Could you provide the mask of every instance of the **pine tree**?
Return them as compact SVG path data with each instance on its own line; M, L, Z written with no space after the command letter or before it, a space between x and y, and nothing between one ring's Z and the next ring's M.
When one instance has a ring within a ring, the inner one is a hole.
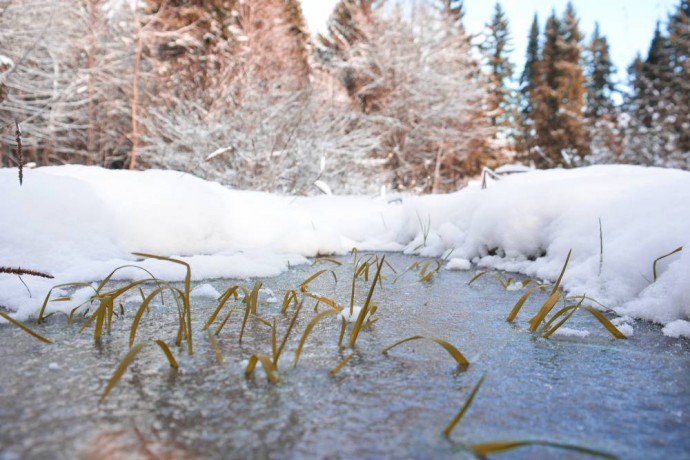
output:
M630 68L631 84L634 91L628 105L631 110L631 119L627 128L624 160L634 163L663 166L667 164L666 157L674 150L672 129L669 124L673 117L672 85L673 71L670 39L661 31L661 27L658 22L645 60L638 59Z
M488 111L491 119L492 125L506 128L514 124L514 95L509 85L513 77L514 65L509 59L509 54L513 51L510 47L510 40L509 23L504 11L498 2L495 5L491 22L486 25L486 36L484 41L481 45L489 70L489 100Z
M671 94L674 110L673 125L677 138L675 149L677 155L685 158L677 165L690 169L690 32L690 0L681 0L676 10L670 18L668 27L673 71L672 93Z
M535 135L532 115L534 108L534 90L537 86L540 78L540 52L538 16L535 13L530 30L525 59L525 64L519 82L519 89L521 97L520 110L521 114L520 119L520 124L521 136L519 149L523 152L529 152L534 146L534 139Z
M562 58L560 64L563 80L560 85L561 93L561 105L559 114L566 132L566 142L562 147L563 165L570 165L580 157L586 156L589 152L589 139L586 128L586 124L583 113L584 101L586 91L584 74L581 62L583 36L579 29L579 21L572 3L569 1L564 12L562 24L563 30L562 34L564 43Z
M614 104L611 96L616 90L613 78L616 70L611 60L607 38L600 33L599 24L595 22L595 28L590 42L587 49L587 94L586 113L588 118L595 120L613 112Z
M595 23L595 29L586 50L585 58L586 72L586 105L585 112L588 135L591 141L590 146L590 154L587 159L587 163L609 163L617 160L621 152L621 140L620 131L617 125L618 111L611 96L616 90L613 76L616 71L610 57L609 46L606 37L601 34L598 23Z
M536 145L532 150L534 161L541 166L572 166L577 157L586 155L589 150L589 142L585 128L582 111L584 99L584 78L580 62L581 43L582 37L579 31L578 20L572 4L568 3L562 21L552 13L547 22L545 32L545 40L539 71L542 77L534 91L534 118L536 134Z

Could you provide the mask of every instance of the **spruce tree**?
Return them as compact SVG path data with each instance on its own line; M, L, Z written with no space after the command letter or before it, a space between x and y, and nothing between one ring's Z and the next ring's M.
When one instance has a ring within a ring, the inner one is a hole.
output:
M582 113L585 89L583 72L580 63L581 44L582 36L579 30L578 20L571 2L567 6L562 20L558 20L554 12L548 19L545 32L545 40L540 67L541 78L538 85L534 90L534 118L536 134L536 145L532 152L534 161L541 166L572 166L578 157L585 156L589 151L589 142Z
M590 42L588 46L587 67L587 104L586 113L588 118L595 120L613 112L614 103L611 97L616 90L613 78L616 70L611 60L607 38L600 33L599 24L595 22L595 28Z
M585 112L589 137L591 139L590 148L591 153L587 160L588 163L609 163L617 160L621 152L621 141L617 124L617 109L611 96L616 90L613 76L616 70L610 58L609 46L606 37L601 34L598 23L595 23L595 29L591 39L586 49L586 108Z
M673 97L672 92L673 70L670 40L662 31L658 22L645 60L638 59L630 68L631 84L633 92L628 104L631 110L631 119L626 131L626 147L624 153L624 160L632 163L664 166L667 162L667 156L674 151L673 130L670 124L674 116Z
M663 34L658 22L645 60L635 77L633 84L635 92L635 102L636 114L644 127L651 128L668 115L668 94L671 89L671 84L673 71L669 38Z
M534 107L534 89L538 85L540 66L540 53L538 16L535 13L530 30L525 59L525 64L519 82L519 89L521 97L520 110L520 124L521 136L519 149L523 152L529 152L534 146L534 140L535 134L532 114Z
M546 22L544 34L544 43L538 68L538 72L540 76L533 89L533 106L532 117L535 133L534 145L530 151L531 156L536 165L550 167L561 164L560 145L564 143L558 139L561 135L558 125L558 114L560 103L557 90L560 73L557 63L562 44L560 37L560 22L553 11Z
M589 153L589 137L587 133L583 111L586 90L584 73L581 62L583 36L579 28L579 21L572 3L569 1L564 12L562 24L563 29L562 34L564 42L562 59L560 65L563 72L563 80L560 85L561 110L559 114L566 131L565 143L562 147L563 163L567 165L572 161L576 161L578 157L583 157Z
M690 163L690 117L690 0L681 0L676 10L670 18L668 27L673 70L672 83L672 91L670 95L672 99L674 116L672 122L677 139L675 148L677 156L684 158L677 166L688 168Z
M514 103L513 91L508 87L513 77L514 65L509 59L509 55L512 51L508 20L502 7L497 1L494 8L494 12L490 22L486 26L485 39L481 46L489 69L489 104L488 109L493 126L505 128L513 125L514 117L513 111Z

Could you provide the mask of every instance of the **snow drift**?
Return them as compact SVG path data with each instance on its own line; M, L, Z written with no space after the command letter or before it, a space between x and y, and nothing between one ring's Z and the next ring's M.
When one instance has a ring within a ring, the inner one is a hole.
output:
M599 166L570 170L537 171L506 177L487 188L471 187L446 195L381 197L349 196L291 197L229 189L176 171L116 171L84 166L63 166L27 170L22 188L16 180L16 169L0 169L0 266L18 266L53 273L55 280L25 278L33 295L32 299L16 276L0 274L0 304L17 311L19 319L35 314L48 288L60 282L100 280L116 267L137 260L131 252L143 252L182 257L191 264L195 279L230 277L274 276L316 254L344 254L355 246L362 250L401 251L434 258L452 253L448 268L467 269L469 261L479 266L522 272L533 277L555 279L570 248L574 251L562 285L569 291L596 297L622 314L673 326L668 331L682 336L690 327L690 173L678 170L624 166ZM185 275L180 266L149 260L137 263L164 279L179 280ZM653 280L652 261L681 246L688 248L658 262L657 279ZM134 268L122 271L121 277L137 277L141 274Z

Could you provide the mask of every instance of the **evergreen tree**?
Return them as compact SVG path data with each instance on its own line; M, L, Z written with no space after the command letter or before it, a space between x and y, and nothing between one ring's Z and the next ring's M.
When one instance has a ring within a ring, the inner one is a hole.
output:
M514 65L509 59L509 54L513 51L510 47L510 40L509 23L504 11L497 1L491 21L486 26L486 36L484 41L481 45L489 70L489 101L488 110L492 125L506 128L514 124L514 116L513 112L514 102L514 93L508 86L513 77Z
M624 160L633 163L655 165L661 166L666 164L666 157L674 149L671 129L669 123L673 116L672 87L673 69L670 42L668 37L662 33L660 25L658 22L645 60L638 59L630 68L631 84L634 91L628 105L631 111L631 119L627 128Z
M588 53L587 60L587 104L586 113L588 118L592 120L597 120L613 111L614 105L611 95L616 91L613 77L616 71L615 67L611 61L608 42L605 36L601 35L598 23L595 23L595 29L592 37L587 49Z
M553 12L546 23L545 40L539 72L541 76L538 85L534 90L534 110L533 115L536 134L536 145L532 150L534 162L542 166L572 166L577 158L586 155L589 150L589 142L582 113L585 89L583 72L580 63L581 44L582 36L579 30L578 20L573 7L569 1L561 22Z
M690 112L690 0L681 0L676 10L670 18L668 27L673 71L672 92L669 94L672 98L674 116L672 122L677 137L675 149L677 154L685 158L678 166L690 167Z
M521 129L520 150L524 152L530 151L534 146L534 139L535 135L532 114L534 107L534 90L538 84L539 79L540 61L539 27L537 15L535 13L530 30L525 59L525 64L520 79L519 84L521 99L521 106L520 129Z
M583 157L589 153L589 139L586 128L586 123L583 112L585 95L586 91L584 74L582 66L582 41L584 37L579 29L579 20L571 1L569 1L564 12L562 24L563 29L562 34L564 43L562 57L559 64L562 72L562 80L560 84L560 100L561 104L559 116L565 129L565 142L562 147L563 165L570 165L580 157Z
M611 61L608 42L605 36L601 34L598 23L595 23L595 29L586 50L585 64L586 68L586 107L585 112L588 134L590 141L590 154L586 160L587 163L610 163L618 160L621 153L621 140L620 131L617 125L618 111L611 96L616 90L613 76L616 72L615 67Z

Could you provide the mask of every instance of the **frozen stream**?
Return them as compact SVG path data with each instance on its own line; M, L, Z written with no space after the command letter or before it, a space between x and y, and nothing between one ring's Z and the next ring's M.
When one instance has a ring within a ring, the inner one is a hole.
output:
M64 316L53 316L45 326L30 325L56 342L46 346L12 326L0 325L0 459L151 458L457 458L467 454L461 444L501 440L538 439L595 448L627 459L690 458L690 342L663 337L658 326L637 322L630 340L615 340L589 315L580 311L567 326L591 332L586 338L553 336L549 341L529 334L526 322L546 295L534 295L512 325L504 319L523 291L506 291L489 275L467 286L473 272L442 271L431 283L420 283L412 272L392 285L392 276L374 295L379 321L360 336L355 357L333 378L328 374L351 350L336 347L341 324L333 317L318 324L308 339L297 369L291 365L299 337L313 315L313 300L307 302L280 362L281 383L269 385L261 368L249 381L244 376L244 361L254 352L270 353L270 332L261 322L250 321L243 345L237 344L241 315L233 317L218 339L225 363L219 364L206 334L199 330L216 305L213 299L193 298L195 355L188 359L183 349L173 351L180 360L180 370L171 370L157 347L145 348L103 405L97 401L117 364L125 354L135 304L129 304L127 317L116 319L112 334L97 345L88 333L78 334L78 326L67 327ZM310 289L348 304L351 275L349 257L342 266L297 267L280 277L262 280L279 301L259 304L259 314L266 318L279 318L279 339L288 322L279 313L284 291L295 288L318 268L334 268L339 275L337 287L330 276L319 278ZM177 330L177 313L172 303L152 308L136 337L173 341ZM457 346L472 363L467 372L459 372L446 352L432 342L413 341L383 355L380 350L412 334L440 337ZM542 447L530 447L495 456L499 458L587 458L583 455ZM488 376L469 411L448 440L441 434L481 376ZM218 292L238 283L250 288L254 280L210 280ZM392 253L386 257L401 270L416 259ZM360 300L367 293L363 281L357 293Z

